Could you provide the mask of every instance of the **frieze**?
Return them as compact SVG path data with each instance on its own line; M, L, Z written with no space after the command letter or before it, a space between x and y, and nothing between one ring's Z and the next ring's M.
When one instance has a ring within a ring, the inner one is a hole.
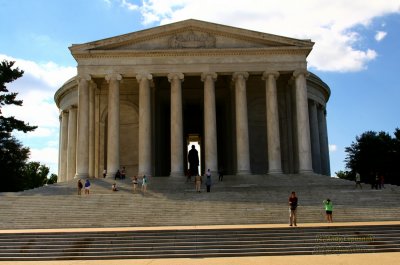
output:
M75 53L74 58L78 59L87 58L105 58L128 57L168 57L172 56L176 57L183 56L232 56L253 55L257 56L262 55L303 55L309 52L309 49L296 48L298 49L251 49L247 50L239 49L220 50L212 49L205 51L198 50L196 51L192 50L184 51L186 52L180 51L169 52L164 50L142 51L134 51L120 52L122 51L106 53L108 52L96 52L76 54Z
M169 39L169 47L174 49L181 48L215 48L216 46L216 37L208 33L195 33L194 31L190 31L181 34L177 34L173 36Z

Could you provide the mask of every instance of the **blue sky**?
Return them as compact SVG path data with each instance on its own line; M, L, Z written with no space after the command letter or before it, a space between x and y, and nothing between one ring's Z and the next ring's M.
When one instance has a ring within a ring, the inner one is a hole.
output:
M221 0L145 0L141 1L125 0L0 0L0 59L16 60L19 67L25 71L24 77L11 84L10 90L18 92L24 103L23 107L7 107L2 110L6 116L13 115L39 127L34 133L16 135L23 143L31 148L31 159L49 165L52 172L57 172L58 147L58 111L53 100L54 93L62 84L76 73L76 64L68 49L70 45L92 41L127 33L185 19L192 18L279 35L303 39L310 39L316 43L308 59L309 69L323 79L330 87L332 92L327 109L327 116L332 174L339 170L344 170L345 147L350 146L355 137L368 130L385 131L391 134L400 126L400 109L398 103L400 99L399 75L400 49L400 0L371 1L359 0L339 0L335 1L317 0L291 1L251 0L243 1Z

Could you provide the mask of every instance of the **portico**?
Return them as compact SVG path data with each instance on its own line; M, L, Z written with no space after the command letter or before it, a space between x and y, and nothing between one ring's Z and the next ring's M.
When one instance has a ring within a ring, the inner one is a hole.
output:
M189 135L199 135L201 151L201 170L209 169L215 173L222 167L227 174L246 174L316 173L329 175L329 160L326 124L326 105L330 92L328 86L317 77L307 72L306 58L313 46L312 42L245 30L196 20L188 20L85 44L74 45L69 48L78 63L78 75L64 84L56 93L55 99L60 110L60 182L73 178L101 177L104 168L110 177L124 165L127 169L128 175L183 176L187 166L187 139ZM72 166L75 158L76 168Z

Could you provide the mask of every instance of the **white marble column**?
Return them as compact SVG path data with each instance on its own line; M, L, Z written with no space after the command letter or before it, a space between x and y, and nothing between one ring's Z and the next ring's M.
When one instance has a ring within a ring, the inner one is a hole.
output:
M320 140L320 136L318 123L317 110L316 102L311 100L309 103L309 108L310 130L311 143L312 153L312 160L313 170L316 174L317 173L321 174L321 163Z
M171 84L171 171L170 176L183 176L184 172L183 161L184 161L183 154L183 127L182 104L182 90L181 83L184 77L183 73L171 73L168 75L168 79Z
M139 155L138 176L148 175L152 175L152 143L151 139L152 135L151 130L151 99L150 80L152 80L152 75L147 73L137 74L136 78L139 84L139 144L138 148L139 150L138 157Z
M329 176L331 175L330 169L329 148L328 143L329 145L328 138L327 128L326 117L326 109L322 106L318 108L317 109L318 122L319 132L321 160L321 166L322 174Z
M60 148L59 146L60 150L59 149L60 154L59 173L59 177L57 182L62 182L67 180L66 175L67 177L67 166L68 136L68 121L69 115L67 111L63 110L61 114L61 128L60 133L61 131Z
M119 74L108 74L105 78L109 84L108 101L108 113L107 144L107 177L113 178L120 166L120 154L119 150L120 146L120 87L119 87L122 76Z
M66 175L64 181L67 181L73 179L75 175L76 171L76 162L77 158L76 155L77 133L77 108L74 106L69 109L68 120L68 138L67 143L68 141L67 154L67 170Z
M266 81L266 118L267 122L266 126L267 130L268 156L268 174L281 174L282 172L280 139L279 122L278 101L277 97L277 93L276 80L279 76L279 72L264 72L262 78L262 79Z
M96 83L92 82L90 82L89 87L89 177L94 179L95 175L95 95Z
M248 124L247 104L246 85L246 81L249 75L247 72L235 72L232 79L235 83L235 91L236 113L236 136L237 158L237 175L244 175L251 174L250 163L249 141Z
M89 82L92 78L88 75L80 75L78 78L78 131L77 140L76 169L76 173L75 178L87 178L89 175Z
M312 167L311 151L310 132L309 122L308 107L308 101L306 79L308 72L304 69L300 70L296 70L293 74L295 78L296 105L297 121L297 134L299 165L299 173L304 173L304 174L313 172Z
M217 74L213 72L211 73L204 73L201 75L201 79L204 83L204 126L205 166L205 170L210 169L210 171L214 173L218 171L218 164L217 141L217 134L215 96L215 83L214 83L217 78Z
M59 145L58 154L58 171L57 176L58 174L57 182L62 182L61 177L62 179L61 174L62 176L61 171L61 141L62 131L61 133L62 127L62 110L59 115L59 142L58 140Z

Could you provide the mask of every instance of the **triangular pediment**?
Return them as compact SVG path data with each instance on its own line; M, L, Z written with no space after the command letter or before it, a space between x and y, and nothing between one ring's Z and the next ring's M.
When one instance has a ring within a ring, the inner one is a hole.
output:
M144 30L97 41L82 44L74 45L70 47L72 54L90 53L92 51L103 52L112 51L147 51L147 52L164 50L195 49L256 49L281 48L301 48L310 51L314 43L309 40L302 40L285 37L259 32L238 28L207 22L192 19L183 21Z

